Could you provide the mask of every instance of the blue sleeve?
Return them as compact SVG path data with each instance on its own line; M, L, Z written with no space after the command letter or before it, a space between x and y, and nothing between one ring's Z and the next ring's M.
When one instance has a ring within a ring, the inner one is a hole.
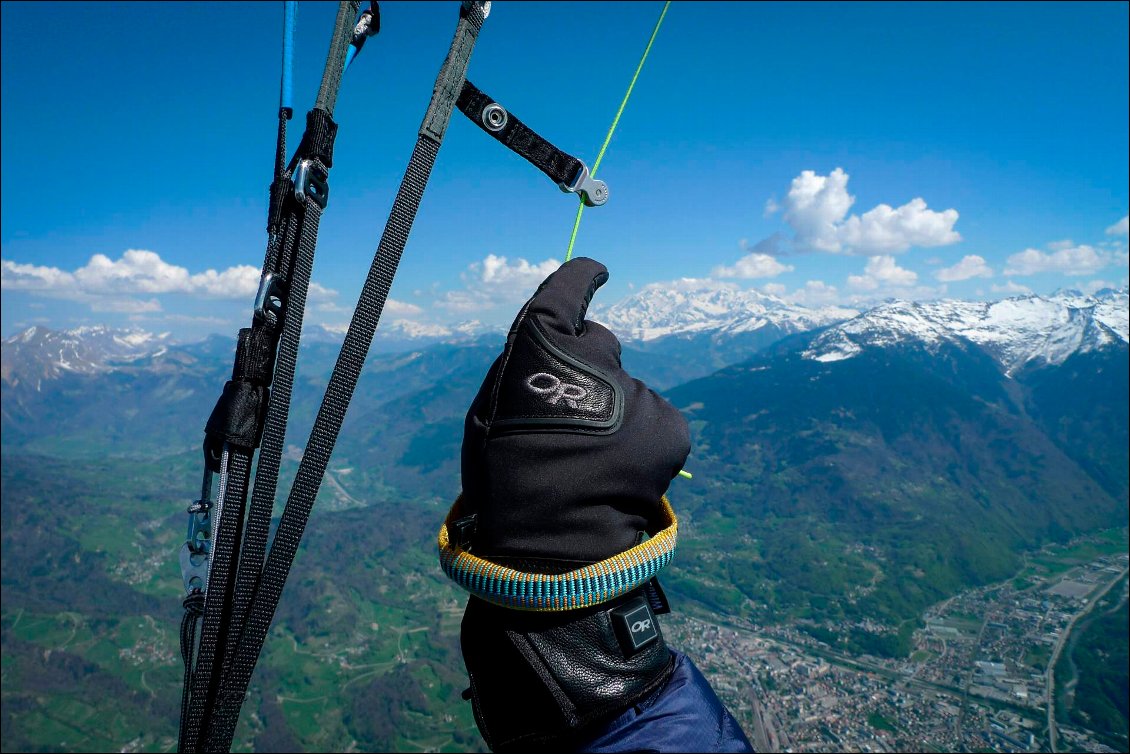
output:
M680 652L672 651L675 662L671 679L656 694L631 708L613 720L594 738L577 750L596 754L619 752L753 752L752 745L736 721L718 698L709 683L689 658Z

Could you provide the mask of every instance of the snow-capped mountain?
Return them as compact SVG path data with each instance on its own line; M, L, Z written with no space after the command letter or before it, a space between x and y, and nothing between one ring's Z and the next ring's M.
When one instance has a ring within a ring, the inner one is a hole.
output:
M104 372L145 359L159 357L166 353L171 341L169 333L156 334L140 330L122 330L98 326L56 331L41 327L33 327L2 341L2 377L5 382L15 385L21 378L26 381L56 378L64 373L93 374Z
M684 280L671 285L650 285L619 303L605 307L595 307L590 316L608 327L622 339L629 341L650 341L673 335L692 335L704 333L737 334L754 332L768 326L775 326L784 334L806 331L846 320L859 314L856 310L834 307L809 308L788 303L777 297L757 291Z
M994 302L974 302L947 300L922 303L896 301L884 304L828 329L815 338L804 353L805 358L826 362L851 358L867 347L882 347L910 341L920 342L931 348L947 342L971 342L990 354L1008 376L1031 362L1059 365L1074 353L1085 352L1128 341L1128 295L1125 289L1117 291L1108 289L1089 296L1073 291L1064 291L1048 297L1035 295L1016 297Z

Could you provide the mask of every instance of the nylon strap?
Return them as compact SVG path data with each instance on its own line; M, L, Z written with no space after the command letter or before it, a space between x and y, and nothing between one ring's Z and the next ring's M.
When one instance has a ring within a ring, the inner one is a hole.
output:
M181 752L197 751L206 740L207 731L225 688L228 668L260 570L270 522L298 345L322 206L311 195L298 202L289 175L279 175L276 158L276 178L272 185L264 273L276 274L281 288L282 342L276 363L273 353L279 342L278 320L257 318L251 329L241 333L241 346L254 338L271 353L265 375L258 376L266 386L275 381L275 393L266 410L267 431L257 474L247 535L243 538L243 517L255 440L248 447L225 444L209 574L199 648L193 673L186 672L186 688L192 694L183 700L179 748ZM295 157L311 159L311 169L327 174L332 158L332 145L336 129L328 110L316 109L308 115L306 133ZM340 87L341 72L359 1L341 3L323 79L323 89ZM285 121L280 107L280 148L285 149ZM337 91L318 100L332 107ZM233 379L240 377L241 352L237 357ZM182 631L182 641L193 638L188 631ZM191 656L191 643L181 651Z
M348 406L360 374L432 168L466 76L467 65L485 15L483 4L464 2L449 53L440 72L411 157L332 374L247 615L247 619L234 658L227 673L203 744L206 751L229 751L245 694L279 601Z
M466 81L457 103L458 108L470 120L491 136L539 169L557 184L572 184L582 167L581 161L562 151L532 130L528 126L490 97L473 85L470 81Z

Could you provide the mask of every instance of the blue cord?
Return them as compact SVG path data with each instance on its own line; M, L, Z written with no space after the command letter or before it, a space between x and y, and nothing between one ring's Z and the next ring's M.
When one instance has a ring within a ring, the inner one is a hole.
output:
M293 109L293 67L295 32L295 22L297 6L297 0L284 0L283 47L283 65L280 96L280 108L286 108Z

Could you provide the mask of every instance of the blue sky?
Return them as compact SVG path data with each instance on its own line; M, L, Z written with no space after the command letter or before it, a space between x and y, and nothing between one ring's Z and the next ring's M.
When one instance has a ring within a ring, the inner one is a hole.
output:
M598 175L610 184L610 203L585 213L575 253L605 261L613 276L599 298L606 304L651 285L692 277L698 284L759 288L799 303L860 305L892 296L981 298L1126 284L1130 90L1127 3L675 3L669 13ZM278 93L281 3L5 3L2 7L2 329L5 336L32 324L65 327L100 323L173 332L184 339L245 327L262 252ZM509 320L516 306L564 256L576 201L456 113L408 246L386 316L431 325ZM330 206L322 222L309 321L337 328L348 321L454 27L458 2L382 3L383 28L349 70L335 116L339 124ZM495 3L471 62L469 78L557 145L592 163L662 3ZM298 12L295 130L314 98L336 5L304 1Z

